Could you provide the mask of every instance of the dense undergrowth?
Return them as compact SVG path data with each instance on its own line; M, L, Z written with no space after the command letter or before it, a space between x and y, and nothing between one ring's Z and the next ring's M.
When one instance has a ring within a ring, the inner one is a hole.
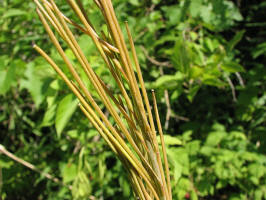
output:
M266 94L265 90L266 72L265 66L266 40L264 11L266 2L254 1L197 0L163 1L156 0L148 1L132 0L128 1L114 0L115 9L121 22L127 20L134 36L137 51L147 88L157 90L159 109L165 132L172 179L173 199L266 199L266 145L265 141L266 127ZM13 1L3 0L0 4L0 118L0 143L17 156L35 165L41 170L50 173L62 180L63 185L54 182L1 154L0 159L0 190L2 199L129 199L133 197L127 180L126 173L111 151L77 108L77 101L50 67L31 47L32 41L43 47L59 64L65 65L51 45L35 13L33 3L19 0ZM80 44L98 74L106 81L110 80L106 67L97 55L91 41L85 36L76 31ZM96 28L105 30L96 8L91 2L84 1L93 22L97 24ZM60 5L67 16L72 17L67 5ZM67 51L72 62L77 62L71 53ZM68 187L72 185L72 193ZM93 88L88 82L87 87Z

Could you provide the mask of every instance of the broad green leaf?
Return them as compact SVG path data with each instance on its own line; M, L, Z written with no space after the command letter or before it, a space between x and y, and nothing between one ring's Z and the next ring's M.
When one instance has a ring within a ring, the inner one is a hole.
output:
M227 133L225 132L220 131L218 132L213 132L209 133L209 134L206 141L206 145L211 146L217 146L220 142L221 140L227 136Z
M79 135L77 130L76 129L74 130L69 130L67 133L67 135L71 136L70 137L75 139L78 138Z
M204 41L205 46L207 47L210 52L213 52L215 48L213 42L210 38L207 37Z
M191 0L190 7L190 13L192 17L197 17L199 15L202 8L200 7L203 5L202 0L193 0L192 2Z
M74 198L74 200L87 199L87 198L91 193L91 185L87 176L84 171L79 171L74 181L73 185L72 194Z
M211 128L213 129L211 130L224 132L226 131L225 126L219 123L214 123Z
M52 107L51 105L45 113L41 124L41 127L44 127L52 125L54 123L54 119L56 111L56 107L57 107L56 105L52 105Z
M179 84L177 88L176 86L176 88L172 94L170 98L170 99L174 101L177 100L178 97L182 94L183 90L183 88L181 84L180 85Z
M72 49L66 49L65 51L66 55L69 59L73 61L74 59L75 61L75 57L76 58L74 54L71 50Z
M154 86L157 88L163 88L172 89L177 87L180 82L181 81L182 81L184 77L182 73L180 72L178 72L174 75L164 75L157 79Z
M85 34L81 35L78 39L78 42L81 48L85 55L91 55L94 50L95 46L92 41L91 38L90 38L86 35Z
M18 9L9 9L8 11L3 14L2 18L6 18L15 16L26 15L27 13L28 12Z
M217 77L213 75L209 74L204 74L203 76L203 80L202 80L204 84L212 86L221 87L226 86L226 84Z
M238 131L231 131L230 134L232 136L236 139L244 140L248 140L247 139L246 135L242 132Z
M180 7L176 5L172 6L163 6L162 9L165 13L166 17L168 18L167 22L170 26L178 24L180 22L182 15L182 13Z
M152 3L157 4L162 0L152 0Z
M60 138L62 132L65 127L70 119L72 115L75 111L77 107L78 101L73 94L68 94L70 95L65 96L60 102L57 109L56 114L55 125L58 136Z
M232 62L228 62L221 65L221 67L224 71L232 73L239 72L243 72L245 71L243 67L244 66L242 66L239 64L235 62L231 61Z
M8 160L8 161L4 159L0 158L0 167L1 165L0 169L1 171L1 168L7 168L5 169L11 168L13 164L14 164L12 160Z
M150 19L153 21L160 20L162 17L160 12L158 11L153 11L150 15Z
M205 23L209 24L211 22L212 10L212 6L210 5L207 6L203 5L201 6L200 15Z
M187 50L187 46L184 40L182 39L178 39L176 42L175 46L173 50L172 60L175 68L181 72L182 73L188 75L188 73L190 69L190 63L189 52Z
M201 141L199 140L194 140L190 142L188 142L185 146L185 147L187 150L190 156L191 155L195 155L199 152L200 148Z
M211 190L213 190L213 185L210 181L208 176L205 176L205 177L201 179L202 180L198 182L196 186L197 186L198 192L202 195L208 195L206 194L210 193Z
M177 161L175 151L172 150L174 149L167 149L167 155L169 160L170 166L172 166L173 171L172 169L171 171L174 178L173 180L175 184L177 184L182 174L182 172L183 166Z
M201 67L197 66L193 66L191 69L191 76L190 77L194 79L197 79L201 77L204 72L204 69Z
M76 178L77 174L77 166L73 163L67 163L69 164L65 164L65 166L64 166L62 171L63 181L64 183L68 183L72 181Z
M215 148L214 147L206 146L207 145L203 146L200 150L200 153L206 156L211 156L215 150Z
M206 63L206 58L203 51L204 51L204 50L203 46L195 43L192 44L192 48L194 55L196 55L194 59L193 57L193 62L195 65L204 66ZM192 71L191 73L193 73Z
M23 88L27 89L30 93L33 99L36 106L37 107L42 103L45 98L46 92L48 91L50 83L52 82L51 74L49 73L51 69L51 67L46 65L41 66L36 66L35 63L31 62L27 65L27 68L24 74L26 78L21 81L20 88L23 89Z
M166 145L181 145L182 143L182 141L176 137L174 137L170 135L164 135L164 141ZM158 140L160 145L161 143L160 136L157 136L157 142Z
M140 4L139 0L129 0L130 3L135 6L139 6Z
M5 94L10 88L12 84L15 80L15 67L14 65L10 65L6 68L8 69L0 69L0 94Z

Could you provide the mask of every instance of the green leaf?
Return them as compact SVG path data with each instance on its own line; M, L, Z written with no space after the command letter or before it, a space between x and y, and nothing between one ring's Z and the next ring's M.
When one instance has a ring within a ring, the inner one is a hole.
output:
M156 4L160 3L161 0L152 0L153 5L154 4Z
M52 82L52 79L49 72L51 69L51 67L46 65L42 65L38 66L32 62L28 64L27 63L27 68L24 74L26 78L22 80L20 85L21 89L26 88L30 93L33 99L36 106L37 107L42 103L45 98L46 92L48 91L50 83Z
M94 50L94 45L92 41L87 35L84 34L82 35L78 38L78 42L81 48L85 55L90 55ZM75 59L75 56L72 56L72 59ZM70 55L72 54L73 55L72 51L70 54Z
M12 167L13 161L9 160L7 161L4 159L0 158L0 167L1 165L0 171L2 167L3 168L4 168L8 169Z
M135 6L139 6L140 4L139 0L129 0L130 3Z
M167 22L170 26L175 25L176 25L180 22L182 15L182 14L181 10L179 6L175 5L176 6L163 6L162 9L164 11L167 18L168 19Z
M55 123L56 130L59 138L60 138L62 132L65 127L70 119L72 115L75 111L77 107L78 101L73 94L68 94L70 95L65 96L60 102L57 109Z
M210 23L212 18L211 19L212 13L212 7L213 6L209 5L208 6L202 5L200 11L200 15L204 22L208 24Z
M202 0L193 0L192 2L191 0L190 7L190 13L193 18L197 17L199 15L202 8L200 7L203 5Z
M164 88L171 89L175 88L179 85L180 81L182 81L184 77L182 73L180 72L178 72L174 75L164 75L157 79L154 86L156 87L154 88Z
M206 195L210 193L214 188L213 189L213 185L209 179L211 178L207 176L203 178L202 177L202 181L201 179L197 184L197 186L196 184L198 190L201 195Z
M168 34L166 35L164 35L154 42L154 46L163 45L167 42L172 42L177 40L178 39L175 35L171 34L172 35Z
M3 19L6 18L15 16L26 15L27 13L28 12L18 9L9 9L8 11L4 13L2 17Z
M230 40L227 46L227 51L232 51L232 50L235 46L236 45L238 44L241 39L242 39L245 32L245 30L242 30L236 33L237 34L233 37L234 38Z
M175 184L177 184L182 174L182 172L183 166L177 161L176 156L177 156L174 150L173 152L173 149L167 149L167 155L169 159L169 162L172 167L171 173L173 174L173 180Z
M225 125L223 125L219 123L214 123L211 128L212 128L212 130L216 131L225 132L226 130L224 126Z
M65 164L65 166L64 166L62 171L63 181L64 183L68 183L72 181L76 178L77 172L77 167L76 165L72 163L67 163L69 164Z
M215 49L213 42L210 38L207 37L204 41L204 45L207 47L210 52L213 52Z
M42 123L41 122L41 127L46 127L52 125L54 122L54 120L53 120L55 116L56 111L56 107L58 106L54 105L51 105L53 106L50 106L46 112L45 112Z
M202 80L204 84L212 86L221 87L225 86L227 85L216 76L209 74L204 74L203 76L203 80Z
M221 65L221 67L224 71L232 73L239 72L243 72L245 71L243 67L244 66L242 66L239 64L235 62L231 61L232 62L228 62Z
M178 39L176 42L175 46L173 50L172 60L175 68L181 72L182 73L188 75L188 73L190 69L190 64L189 51L188 53L186 44L183 39Z
M174 101L177 100L180 95L181 95L183 91L183 87L181 85L181 83L176 89L176 91L175 89L170 98L173 102Z
M218 131L220 132L213 132L209 133L209 134L206 141L206 145L211 146L217 146L220 142L220 141L228 135L226 134L228 133L224 132Z
M7 69L1 67L0 72L0 94L2 94L2 95L6 93L10 88L12 84L15 80L15 69L16 69L14 65L11 65L7 67Z
M200 88L200 85L196 85L190 88L188 93L187 96L188 100L191 102L192 102L195 96Z
M182 141L176 137L175 137L168 135L164 135L164 141L166 145L181 145L182 143ZM160 145L161 143L160 136L157 136L157 142L158 140Z
M185 145L185 149L186 148L188 153L190 154L188 155L195 155L199 152L200 148L201 141L199 140L195 140L190 142L189 142Z
M74 198L74 200L87 199L87 198L91 193L91 185L89 180L87 176L84 171L79 171L74 181L73 185L72 194Z
M191 69L191 76L190 77L194 79L196 79L201 78L203 73L204 73L204 69L201 67L197 66L193 66Z
M121 176L119 178L119 182L121 189L122 187L123 194L125 197L129 197L130 196L130 192L131 190L130 185L129 185L127 180L125 180L125 177Z
M70 137L75 139L78 138L79 135L77 130L76 129L74 130L69 130L67 133L67 135L71 136Z
M252 51L252 57L255 59L260 56L263 55L265 55L266 53L266 42L265 42L263 43L262 43L256 46L257 47L253 50Z

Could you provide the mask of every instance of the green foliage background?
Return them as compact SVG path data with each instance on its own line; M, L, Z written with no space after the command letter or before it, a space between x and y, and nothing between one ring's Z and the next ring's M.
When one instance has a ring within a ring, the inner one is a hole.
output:
M173 199L202 199L259 200L266 199L266 85L266 40L266 24L264 13L266 2L262 1L196 0L163 1L157 0L113 0L115 8L121 22L127 20L134 36L138 55L148 89L156 89L162 123L167 123L165 131L172 177ZM8 200L41 199L125 199L132 199L132 193L123 168L100 137L77 108L77 101L54 71L31 47L33 41L49 53L64 69L64 64L50 42L34 10L34 4L28 1L16 0L2 0L0 6L0 143L17 156L35 165L44 172L48 172L60 178L65 186L59 185L13 161L2 154L0 158L0 198ZM88 37L76 32L81 46L97 73L112 85L109 74ZM84 1L87 11L98 30L106 29L95 5L90 1ZM60 6L67 16L75 19L69 8L64 2ZM167 90L171 108L171 118L167 119L166 114L169 109L165 95ZM76 62L70 51L66 50L70 59ZM86 85L93 90L89 81ZM71 192L66 186L73 186Z

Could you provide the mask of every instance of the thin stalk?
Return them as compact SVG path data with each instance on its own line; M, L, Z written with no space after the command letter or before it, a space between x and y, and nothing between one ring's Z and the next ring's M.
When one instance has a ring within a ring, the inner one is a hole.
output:
M159 132L161 142L162 146L163 157L164 161L166 174L167 180L167 186L169 195L169 199L171 200L172 198L171 185L170 181L170 177L168 161L167 157L165 144L163 135L162 128L159 116L159 112L158 111L156 99L154 90L152 90L152 94L153 98L154 106L155 115Z

